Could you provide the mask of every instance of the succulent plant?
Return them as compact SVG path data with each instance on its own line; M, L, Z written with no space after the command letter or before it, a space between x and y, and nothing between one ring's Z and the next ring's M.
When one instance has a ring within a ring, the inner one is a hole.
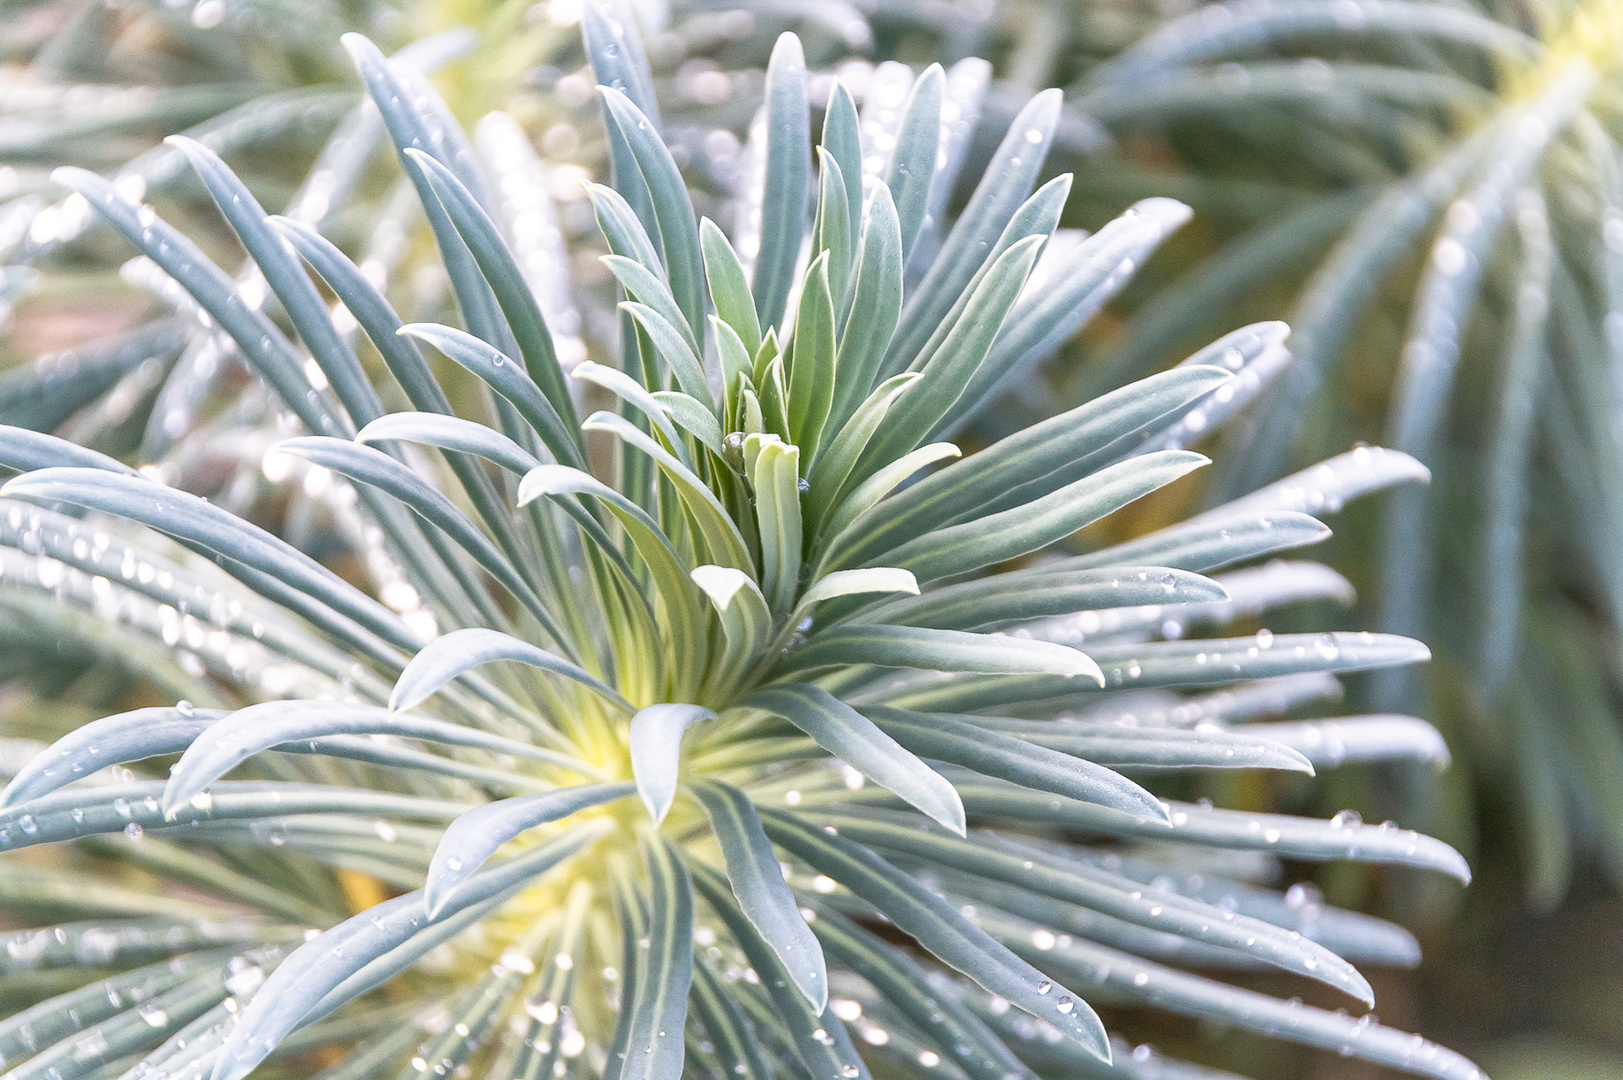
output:
M0 552L8 609L189 699L73 724L36 756L9 739L0 816L0 911L58 920L8 937L0 987L27 1005L0 1023L0 1058L10 1080L287 1075L740 1076L1212 1076L1111 1041L1090 1001L1150 1005L1445 1079L1480 1075L1466 1059L1414 1036L1179 969L1282 969L1369 1005L1372 991L1352 962L1412 964L1417 946L1402 928L1254 884L1275 860L1354 859L1470 875L1446 844L1394 826L1232 811L1172 799L1185 772L1446 756L1431 726L1402 716L1256 724L1333 698L1338 674L1425 660L1418 641L1365 633L1187 637L1297 600L1341 595L1346 582L1312 563L1281 562L1206 576L1325 538L1329 530L1303 511L1425 475L1406 455L1363 447L1206 515L1080 554L1072 535L1206 463L1182 444L1227 419L1282 358L1282 324L1250 326L1158 374L964 455L945 439L1112 296L1185 211L1164 199L1141 205L1084 241L1052 239L1069 178L1035 187L1060 111L1053 91L1022 108L933 260L919 244L944 177L941 68L919 75L880 144L836 83L814 149L801 45L785 34L769 66L750 244L699 218L660 128L634 33L591 7L585 25L616 183L588 189L623 299L619 363L565 366L467 142L421 77L354 34L345 41L434 235L463 326L402 322L365 272L307 222L267 215L223 161L196 140L175 139L265 281L245 289L127 188L76 167L55 174L173 281L222 353L240 355L285 416L263 471L356 508L367 528L367 561L333 568L227 509L75 442L10 426L0 432ZM389 373L374 386L353 343Z
M1395 672L1375 682L1370 703L1390 709L1432 702L1486 793L1477 821L1491 820L1506 790L1516 806L1491 833L1500 859L1519 848L1527 893L1540 909L1558 905L1581 855L1617 883L1622 859L1623 728L1617 706L1616 440L1620 216L1617 46L1623 23L1615 3L1527 6L1292 2L1212 4L1168 20L1127 48L1103 56L1076 26L1053 51L1076 80L1067 105L1120 152L1098 157L1197 204L1207 231L1183 256L1182 273L1142 292L1127 333L1095 339L1092 358L1057 373L1063 403L1079 401L1175 360L1181 349L1248 311L1291 312L1293 361L1233 433L1206 496L1214 506L1358 439L1380 440L1425 462L1436 483L1395 496L1369 540L1337 554L1336 565L1359 578L1375 626L1427 638L1443 660L1428 675ZM1454 836L1473 828L1415 791L1407 802Z

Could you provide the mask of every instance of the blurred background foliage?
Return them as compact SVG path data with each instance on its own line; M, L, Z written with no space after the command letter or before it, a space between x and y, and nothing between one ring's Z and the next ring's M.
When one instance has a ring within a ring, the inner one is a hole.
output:
M970 183L1016 109L1037 88L1066 87L1066 109L1047 172L1076 172L1065 227L1096 228L1138 198L1165 194L1189 203L1195 214L1081 338L1013 388L966 441L980 442L1173 363L1216 336L1257 319L1288 319L1294 360L1216 444L1209 476L1132 508L1134 531L1235 496L1364 440L1407 449L1432 467L1433 483L1339 515L1326 557L1357 587L1356 611L1302 611L1303 627L1336 619L1425 637L1437 658L1418 678L1357 686L1358 706L1417 711L1441 725L1456 755L1452 770L1348 768L1315 785L1251 773L1212 793L1232 806L1327 813L1346 805L1438 834L1471 855L1479 880L1468 894L1366 867L1321 868L1317 880L1332 900L1383 911L1424 933L1426 964L1377 982L1383 1020L1426 1032L1480 1060L1499 1080L1623 1078L1623 654L1623 116L1623 4L1616 0L1450 3L1401 0L1249 0L1199 7L1185 0L636 0L668 140L711 217L737 215L767 51L784 28L800 33L814 71L839 74L878 124L904 65L948 64L960 167ZM476 0L0 0L0 421L48 430L145 464L335 562L369 557L360 518L317 481L283 485L260 467L279 420L235 358L186 328L195 316L166 281L48 181L52 166L83 164L143 193L223 266L247 265L165 134L185 130L222 153L266 206L318 225L360 260L408 319L441 319L452 303L432 248L336 43L358 29L429 71L500 183L508 223L568 362L607 351L616 327L583 325L572 297L611 288L580 182L607 174L574 0L499 3ZM87 718L164 697L163 678L6 599L0 630L0 721L9 735L47 738ZM1263 1077L1364 1077L1366 1068L1246 1038L1112 1017L1128 1035Z

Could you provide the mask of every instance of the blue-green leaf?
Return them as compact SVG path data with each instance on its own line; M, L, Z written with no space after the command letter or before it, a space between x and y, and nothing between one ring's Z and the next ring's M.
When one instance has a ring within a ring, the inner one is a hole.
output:
M468 628L448 633L425 645L406 666L397 679L389 700L389 709L396 711L411 709L453 680L482 665L499 661L513 661L544 670L588 688L627 713L635 710L619 692L574 664L539 647L506 634L484 628Z
M743 703L783 717L828 751L880 785L962 836L966 827L962 805L951 784L865 717L821 688L801 683L781 683L761 688Z
M826 964L821 950L784 879L780 865L750 799L735 788L714 781L697 784L693 790L709 816L726 863L728 878L741 909L764 940L771 946L814 1011L821 1013L827 1004L828 992Z
M759 325L763 328L781 326L805 232L812 173L805 59L799 39L791 32L780 35L771 54L766 77L766 166L764 182L760 252L756 258L752 288Z
M431 919L436 918L456 893L504 844L530 829L571 816L578 811L624 798L635 792L634 785L622 782L579 786L538 794L505 799L479 806L455 819L446 829L431 858L422 893L423 906Z
M675 799L680 765L681 739L687 728L700 721L714 719L716 714L708 708L689 704L655 704L641 709L631 720L628 736L632 769L638 792L656 825L661 824Z

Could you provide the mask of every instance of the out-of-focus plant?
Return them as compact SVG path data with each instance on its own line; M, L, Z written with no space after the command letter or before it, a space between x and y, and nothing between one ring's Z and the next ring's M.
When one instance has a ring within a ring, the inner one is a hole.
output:
M37 755L8 739L0 825L3 910L66 920L12 936L0 961L6 992L34 1000L0 1024L8 1077L242 1077L262 1064L288 1075L739 1076L1212 1076L1110 1041L1089 1001L1150 1005L1442 1078L1480 1076L1467 1060L1412 1035L1180 970L1278 968L1370 1002L1354 961L1411 964L1416 944L1401 928L1238 881L1249 861L1351 859L1468 874L1446 844L1388 825L1233 812L1162 798L1187 771L1440 756L1435 730L1405 717L1248 724L1334 694L1336 674L1424 660L1417 641L1373 634L1188 636L1295 600L1342 594L1346 582L1313 564L1284 562L1204 576L1323 539L1329 530L1301 510L1425 475L1407 455L1363 448L1199 517L1083 555L1045 554L1054 544L1206 463L1181 444L1229 417L1281 357L1282 325L1244 327L1178 366L960 457L946 438L1100 307L1187 211L1169 200L1147 202L1069 249L1051 239L1070 178L1036 184L1059 117L1058 94L1038 94L1018 114L936 257L914 257L944 179L945 72L930 66L906 91L892 127L868 128L843 88L831 87L813 169L805 61L792 34L774 49L746 246L697 214L661 129L633 35L594 7L585 22L616 184L588 189L623 299L619 365L565 365L473 151L420 76L355 35L346 40L439 250L459 323L403 322L365 271L306 221L266 215L237 176L198 140L175 140L263 277L236 281L129 189L81 168L54 174L161 271L288 416L265 471L359 508L380 557L345 577L228 510L72 441L13 427L0 430L0 548L10 609L50 620L61 641L118 659L178 702L73 725ZM582 388L615 406L578 421Z
M1127 159L1156 155L1212 189L1273 189L1273 206L1208 233L1209 258L1181 280L1148 294L1130 330L1070 380L1079 396L1152 369L1190 335L1213 330L1212 311L1293 302L1292 362L1229 441L1209 498L1221 501L1357 439L1379 439L1426 462L1435 482L1397 495L1357 561L1374 563L1365 576L1383 629L1426 635L1442 647L1429 692L1453 717L1487 783L1513 776L1532 896L1546 906L1564 893L1574 848L1582 846L1616 879L1623 862L1623 730L1618 713L1618 627L1623 624L1623 473L1618 473L1623 398L1623 177L1617 143L1623 10L1616 3L1464 6L1293 0L1213 5L1177 19L1081 76L1069 104L1107 129ZM1378 681L1377 704L1412 706L1427 688L1410 675Z

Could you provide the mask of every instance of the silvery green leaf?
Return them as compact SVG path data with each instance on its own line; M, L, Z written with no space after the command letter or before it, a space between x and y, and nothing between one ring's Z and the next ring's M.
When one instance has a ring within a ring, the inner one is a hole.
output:
M95 469L135 476L135 470L111 457L50 434L10 425L0 425L0 466L24 473L52 467L69 467Z
M1257 814L1208 808L1186 803L1171 803L1172 827L1170 834L1163 819L1125 815L1090 804L1024 791L1011 785L967 779L956 785L966 804L978 814L1004 814L1015 819L1041 821L1114 835L1210 845L1214 847L1269 851L1281 857L1318 861L1347 858L1374 863L1391 863L1436 870L1468 883L1471 875L1463 857L1451 847L1431 837L1391 825L1364 825L1355 813L1344 813L1328 821L1273 814Z
M1014 118L971 197L924 278L909 299L893 345L898 355L910 357L918 352L963 292L1018 208L1032 190L1044 162L1060 112L1063 94L1050 88L1032 97Z
M897 545L938 527L1022 505L1086 476L1114 460L1137 433L1165 417L1178 414L1202 396L1232 379L1228 372L1213 366L1183 366L1136 382L1052 418L1033 424L926 478L892 498L876 516L868 546Z
M825 905L819 910L813 925L827 952L840 965L859 974L944 1052L938 1055L953 1063L974 1080L1030 1080L1035 1075L1008 1047L953 995L941 992L939 981L902 949L874 935Z
M774 436L750 435L745 441L746 461L752 457L749 476L755 493L757 526L760 536L762 564L761 588L775 614L786 614L792 606L799 584L803 546L800 493L798 489L800 452L798 447L786 445Z
M228 968L217 962L214 968L145 1001L140 1007L126 1009L96 1024L74 1029L74 1036L43 1047L29 1059L9 1071L16 1080L46 1080L69 1069L93 1070L112 1063L121 1069L128 1055L179 1029L217 1005L227 993L224 986Z
M596 412L586 420L582 429L607 432L652 459L677 490L678 495L696 523L709 555L708 561L751 572L755 566L735 523L710 487L645 434L620 417L604 412Z
M907 264L923 224L928 209L931 182L936 172L941 126L941 110L945 73L939 64L932 64L916 79L903 107L895 144L890 156L884 179L896 204L901 232L903 266Z
M1036 260L1044 238L1032 236L1019 241L1004 252L988 270L963 309L963 313L922 368L922 377L899 396L876 439L870 444L858 471L865 477L924 441L968 386L989 353Z
M356 68L369 97L382 118L402 168L429 223L464 320L471 333L498 348L514 348L511 334L490 286L431 187L427 175L405 151L410 148L428 153L450 167L483 207L492 205L475 156L447 107L427 81L403 65L387 61L373 43L358 33L347 33L340 39Z
M952 785L865 717L824 690L807 684L783 683L763 687L745 700L745 704L783 717L827 750L881 786L961 835L965 829L964 811Z
M816 255L803 280L793 332L792 348L788 355L787 384L787 417L790 439L801 451L801 472L808 471L816 458L833 394L836 374L834 306L830 291L830 252Z
M388 302L357 266L334 245L307 224L283 216L272 216L267 220L292 243L302 257L331 288L377 348L389 370L416 408L426 412L450 414L450 404L414 342L397 334L403 323Z
M689 395L675 391L656 391L652 396L666 414L703 445L719 456L723 453L722 439L723 435L722 427L709 407Z
M519 364L488 343L466 332L438 324L415 323L402 326L396 333L426 341L446 356L487 383L513 406L536 433L561 464L579 468L583 461L572 429L566 426L553 405Z
M382 414L383 408L351 347L337 332L325 304L284 239L267 221L265 213L250 191L213 151L195 140L176 134L165 141L185 154L213 200L283 306L300 337L310 351L354 424L364 424ZM347 434L351 429L347 424L338 430Z
M398 647L415 650L415 641L397 616L283 541L201 498L136 477L88 468L53 467L38 470L9 480L0 491L6 497L68 503L131 519L192 545L204 547L233 562L291 586Z
M1311 886L1283 894L1207 874L1167 874L1165 864L1139 859L1112 859L1109 868L1144 885L1159 881L1158 888L1166 889L1290 929L1319 942L1350 961L1411 968L1420 962L1421 950L1412 933L1397 925L1374 917L1317 903ZM1309 902L1300 901L1304 893Z
M216 948L202 952L187 954L118 974L22 1010L0 1022L0 1053L9 1063L26 1057L35 1050L47 1048L89 1026L119 1015L131 1001L158 996L223 966L233 950Z
M526 474L519 487L518 503L521 507L542 496L559 501L581 495L597 498L616 516L649 571L674 627L671 643L680 667L696 675L703 665L704 625L700 603L687 576L687 568L657 523L634 501L585 472L558 465L544 465Z
M1449 765L1450 754L1443 736L1432 724L1418 718L1398 715L1368 715L1320 720L1249 724L1233 733L1264 739L1295 750L1317 766L1334 768L1344 764L1381 761L1408 760L1428 762L1440 768Z
M300 814L344 814L407 817L446 822L470 808L464 804L329 785L225 782L213 786L207 797L185 803L172 818L165 815L159 800L165 789L164 782L139 782L115 787L58 791L0 812L0 847L7 850L98 834L124 832L131 823L145 832L170 828L201 826L211 822L260 819ZM30 818L35 828L30 830L23 818Z
M213 1080L243 1080L327 993L372 960L401 945L436 921L424 914L421 893L409 893L373 907L306 943L288 957L270 976L244 1010L214 1069ZM603 836L611 827L606 822L583 825L469 880L459 892L455 903L442 906L439 919L449 918L463 908L508 895L526 886L529 881Z
M395 712L412 709L451 681L482 665L499 661L513 661L544 670L588 688L607 701L628 713L635 710L618 691L576 665L530 643L499 632L482 628L469 628L450 632L425 645L402 670L390 695L389 708Z
M1110 567L1119 564L1161 565L1202 574L1238 562L1320 542L1331 536L1330 528L1308 514L1291 511L1241 511L1210 514L1198 522L1183 522L1087 555L1064 558L1047 569L1065 571Z
M720 1067L745 1080L764 1080L773 1075L760 1039L750 1025L736 996L728 992L719 978L701 963L694 967L690 1003L709 1038Z
M745 917L722 875L700 863L691 867L694 886L710 908L726 926L757 974L773 1005L773 1010L802 1065L816 1076L837 1076L847 1080L869 1080L868 1072L842 1024L827 1010L814 1010L774 952Z
M829 90L819 146L838 170L846 206L844 218L848 231L848 256L854 260L857 252L849 246L855 241L862 219L863 188L862 179L863 175L859 117L850 91L836 76Z
M1100 764L1003 734L995 729L940 714L923 714L882 706L867 706L864 713L907 749L927 759L941 760L1029 788L1114 808L1128 814L1167 816L1162 801L1133 781Z
M654 704L637 711L631 720L627 737L633 774L638 792L656 825L661 824L675 799L679 774L682 736L694 723L715 718L716 714L708 708L689 704Z
M532 293L497 226L451 169L420 149L408 148L404 153L421 170L490 287L517 342L528 373L568 429L573 431L579 426L548 327Z
M0 795L0 809L21 805L91 775L105 767L183 751L202 730L228 714L225 710L201 710L173 707L153 707L117 714L84 724L59 739L19 771Z
M1044 251L1058 225L1070 192L1071 176L1064 174L1049 181L1027 199L1010 219L963 290L956 296L950 309L931 330L926 341L911 354L903 352L895 340L887 354L884 371L888 373L904 369L919 370L925 367L963 316L976 290L1004 252L1019 242L1032 239L1040 240ZM981 399L977 391L964 406L971 406Z
M1050 287L1026 295L1007 317L1006 325L986 360L959 400L960 406L941 419L942 430L949 431L972 417L974 406L990 401L1018 380L1032 364L1047 357L1122 288L1135 269L1164 238L1190 218L1190 208L1169 198L1144 199L1088 238L1052 272Z
M581 20L583 40L596 83L614 88L624 94L657 126L660 122L657 100L632 10L617 0L592 0L582 7Z
M531 586L483 533L446 497L407 466L380 451L351 441L321 436L290 438L274 445L273 450L309 460L359 483L377 488L395 498L449 537L509 591L554 639L567 646L570 640Z
M949 577L1037 551L1208 463L1209 458L1187 451L1160 451L1107 467L1027 504L937 530L870 558L911 570L924 582Z
M1412 639L1384 634L1338 632L1322 634L1269 635L1265 633L1242 638L1156 642L1134 645L1097 645L1089 648L1112 686L1200 686L1245 679L1288 675L1306 671L1350 672L1429 661L1431 654L1425 645Z
M264 313L240 302L232 281L190 240L146 208L126 200L109 181L83 169L68 166L54 171L51 179L79 193L123 235L183 288L235 342L246 358L311 432L337 431L337 421L324 396L313 392L296 351Z
M660 357L675 376L680 387L691 396L697 396L710 405L708 380L701 360L673 325L652 307L633 301L626 301L620 307L633 317L642 331L651 339Z
M934 443L919 447L876 471L855 487L850 494L839 501L823 531L828 540L824 544L825 549L833 549L837 541L843 539L847 530L901 483L925 467L937 461L958 457L962 454L958 447L950 443Z
M829 288L832 296L830 321L832 333L839 301L845 294L850 265L855 254L853 242L858 224L848 219L847 187L839 165L823 146L817 146L816 151L818 159L818 183L812 239L813 252L828 252Z
M710 294L718 318L730 326L751 357L760 348L761 330L745 272L737 254L721 229L707 217L700 221L700 237Z
M0 974L13 975L25 972L41 972L92 962L100 966L114 966L127 969L144 960L154 960L215 946L271 942L287 937L286 933L249 920L218 924L189 922L170 918L89 921L13 932L5 937L6 951L0 958Z
M431 412L401 412L383 415L367 424L355 436L356 443L369 444L401 441L433 446L446 450L476 455L521 476L542 463L508 437L486 426L454 416Z
M166 816L173 817L179 809L225 773L256 753L288 742L349 734L387 734L479 749L552 763L579 771L588 768L583 763L553 751L443 720L404 715L381 707L330 702L278 701L249 706L208 727L193 741L173 769L163 797Z
M902 307L904 285L900 225L888 187L875 187L860 237L860 251L848 286L849 301L842 307L835 394L830 406L829 427L839 431L872 391Z
M1090 1006L984 933L954 907L863 846L824 832L782 811L768 810L762 817L767 833L774 841L880 910L893 924L942 961L1023 1010L1054 1026L1102 1059L1108 1060L1110 1052L1103 1025Z
M841 596L889 593L904 593L918 596L919 590L916 579L909 571L888 567L867 568L832 572L816 580L802 595L791 621L798 623L796 616L809 613L815 605Z
M979 722L1018 739L1080 757L1104 766L1181 769L1204 768L1271 768L1313 774L1313 760L1293 748L1289 738L1274 740L1261 730L1272 725L1255 725L1235 730L1165 727L1136 727L1119 724L1054 721L1028 721L985 718ZM1304 733L1297 741L1310 741Z
M1401 451L1372 446L1357 448L1287 477L1193 519L1185 524L1204 523L1225 515L1246 511L1252 512L1289 511L1314 514L1338 512L1349 500L1399 484L1430 481L1430 472L1421 462Z
M1353 966L1323 946L1260 919L1242 916L1176 893L1149 887L1104 869L1035 846L981 832L964 839L931 828L913 828L900 816L876 815L868 820L839 816L827 818L843 836L885 848L900 857L922 857L989 880L1009 882L1027 890L1083 905L1135 924L1241 952L1279 968L1323 982L1371 1006L1375 1002L1371 987Z
M836 430L826 449L821 453L808 478L809 489L805 503L805 514L814 527L837 505L851 473L897 396L909 385L920 377L918 373L906 372L885 381L857 407L856 412Z
M43 432L56 430L82 408L92 404L151 361L168 366L177 357L193 335L185 320L178 317L153 320L131 330L106 336L74 348L72 365L18 366L0 374L0 421Z
M766 165L760 251L755 263L752 291L761 328L781 326L805 232L812 176L805 59L799 39L792 33L783 33L776 42L767 68L766 95Z
M704 302L705 280L698 227L688 193L675 162L653 124L625 94L611 87L599 86L608 114L629 148L649 192L658 226L664 266L672 293L693 335L702 334L705 306Z
M1181 605L1220 602L1228 595L1220 582L1181 570L1130 565L1088 570L1045 572L1041 567L1012 581L1009 574L949 585L912 598L900 598L871 606L853 616L851 621L962 630L989 629L1020 621L1102 609L1113 610L1165 604L1163 611L1171 618Z
M434 918L457 891L508 841L535 827L565 818L579 811L627 797L636 790L632 784L622 782L579 786L487 803L462 814L448 825L431 859L422 894L424 909Z
M621 1015L626 1037L624 1058L611 1057L604 1074L606 1080L677 1080L683 1074L685 1030L689 990L693 971L693 926L694 906L691 882L680 855L671 844L656 834L645 845L650 887L651 918L646 948L628 1012Z
M572 377L603 387L640 412L660 431L673 451L684 464L691 466L692 462L667 409L640 382L621 371L590 361L583 361L572 371Z
M1153 1003L1157 1008L1265 1033L1271 1036L1339 1052L1343 1046L1361 1058L1439 1080L1479 1080L1483 1071L1460 1055L1415 1036L1382 1026L1369 1017L1355 1018L1245 990L1143 960L1135 956L1075 938L1063 946L1042 954L1044 961L1059 967L1077 984L1095 987L1131 1002ZM1035 952L1029 940L1036 927L1022 920L987 912L981 924L1017 951Z
M1171 68L1224 56L1237 47L1253 48L1260 42L1274 43L1309 37L1344 26L1353 19L1362 33L1434 36L1510 56L1527 55L1537 50L1535 42L1517 30L1472 11L1396 0L1358 0L1356 7L1337 16L1308 1L1281 5L1227 4L1214 17L1195 13L1166 23L1094 73L1094 85L1130 85L1159 76Z
M639 214L629 203L627 198L614 188L599 184L588 183L583 186L593 206L596 220L612 253L635 262L654 275L653 280L659 283L664 295L669 296L669 288L657 273L663 269L663 263ZM635 165L627 151L627 162L635 172ZM685 320L676 319L678 326L685 325ZM669 303L674 310L675 302L672 297ZM640 185L640 172L635 176ZM645 298L644 302L655 303Z
M852 625L815 632L806 645L788 654L778 667L782 670L803 671L824 667L869 664L878 666L1009 674L1048 674L1066 677L1080 676L1099 686L1105 681L1097 665L1083 652L1050 643L1004 636L912 627L876 625Z
M736 789L716 781L697 784L692 791L706 809L726 863L728 878L741 910L764 940L771 945L796 986L817 1014L825 1009L828 997L827 970L822 951L783 878L782 868L764 832L759 817L748 797Z

